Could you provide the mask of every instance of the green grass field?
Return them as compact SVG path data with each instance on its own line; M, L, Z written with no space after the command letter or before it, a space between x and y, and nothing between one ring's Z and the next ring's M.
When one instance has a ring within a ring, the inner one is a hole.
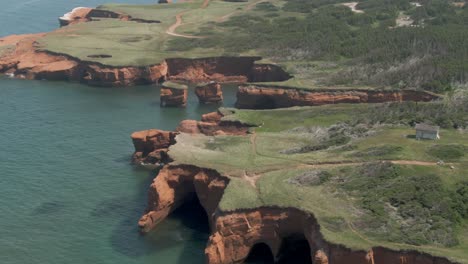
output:
M167 81L163 83L162 86L163 87L174 89L184 90L188 89L188 86L184 84L179 83L170 81Z
M251 110L219 109L225 115L224 120L234 120L257 126L248 136L212 136L181 134L177 138L177 144L171 147L169 153L175 160L175 164L188 164L215 169L231 179L220 203L220 208L227 211L262 206L296 207L315 214L321 226L321 231L327 240L356 249L367 249L373 246L383 246L394 249L413 249L451 258L462 263L468 263L467 238L468 209L466 205L468 182L468 133L462 130L442 129L440 133L441 140L416 140L414 128L404 124L366 125L353 123L357 113L372 114L377 106L361 104L357 105L339 105L255 111ZM392 161L385 167L379 165L381 161ZM444 160L445 164L437 165L438 160ZM343 135L350 139L342 140ZM441 212L437 208L445 208Z
M200 8L203 1L198 0L190 2L164 5L131 5L115 4L101 5L99 9L127 14L136 19L156 20L162 23L143 23L132 21L122 21L117 19L101 18L96 21L72 25L50 33L38 41L40 49L61 54L66 54L84 61L89 61L111 66L145 66L159 64L165 59L178 57L189 58L197 58L219 56L224 55L224 51L221 47L211 48L199 48L194 47L186 52L180 51L174 53L171 49L171 40L181 37L169 35L166 31L175 23L177 14L182 14L182 25L176 29L174 33L181 34L192 34L205 24L214 23L222 17L250 4L253 0L246 2L227 2L216 0L212 0L207 8ZM107 55L106 58L95 57L94 55Z

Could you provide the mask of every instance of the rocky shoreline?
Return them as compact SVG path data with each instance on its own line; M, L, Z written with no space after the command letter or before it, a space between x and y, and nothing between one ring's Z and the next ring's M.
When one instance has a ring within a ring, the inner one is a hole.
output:
M441 97L425 91L415 90L381 90L359 89L317 89L311 90L295 88L274 86L252 85L238 87L236 107L242 109L271 109L298 106L316 106L328 104L353 103L373 103L396 102L410 101L419 102L426 102L438 99Z
M201 121L183 120L175 131L148 130L132 133L132 138L135 149L132 159L133 163L153 167L164 166L154 180L149 191L147 209L138 224L143 233L148 232L175 210L187 201L198 199L207 214L211 232L205 252L207 263L241 263L247 258L252 248L259 244L265 244L276 259L285 252L281 245L288 239L292 239L293 243L306 242L312 263L328 263L403 264L443 264L454 263L446 259L415 251L396 251L380 247L373 247L366 251L354 250L327 242L321 233L316 218L310 213L294 208L264 207L226 212L219 209L219 203L230 180L216 171L189 165L171 165L172 160L168 151L171 145L176 144L176 136L181 133L212 135L247 135L251 126L238 122L224 121L222 112L204 114ZM0 72L21 79L51 80L76 82L98 86L127 86L143 84L159 84L166 80L189 82L209 82L196 90L201 103L217 103L222 101L222 92L218 83L277 82L288 80L292 76L279 66L271 64L255 64L261 57L214 57L193 59L179 58L169 58L155 64L142 67L130 66L115 67L76 59L64 54L56 54L38 49L37 42L45 33L0 38L0 45L14 47L0 55ZM279 87L241 85L238 90L236 107L240 108L263 109L296 106L309 106L340 103L370 103L436 100L438 96L423 91L339 90L323 90L309 91ZM115 18L146 23L159 23L159 21L146 21L134 19L127 15L94 9L79 8L59 19L61 26L90 21L97 18ZM162 88L162 95L166 96L165 105L182 106L186 105L187 91Z
M221 57L190 59L182 59L176 58L168 59L156 64L142 67L130 66L117 67L104 65L94 62L82 61L63 54L53 54L47 51L39 50L36 43L37 39L44 37L44 33L27 35L11 36L0 39L0 45L9 45L15 48L0 56L0 73L9 75L19 79L63 81L77 82L95 86L126 86L161 83L165 80L173 80L191 82L206 82L215 81L223 83L229 82L240 83L247 82L253 79L265 81L282 81L284 78L270 79L262 79L262 76L273 77L266 72L259 71L255 61L259 60L259 57ZM266 71L272 67L265 67Z

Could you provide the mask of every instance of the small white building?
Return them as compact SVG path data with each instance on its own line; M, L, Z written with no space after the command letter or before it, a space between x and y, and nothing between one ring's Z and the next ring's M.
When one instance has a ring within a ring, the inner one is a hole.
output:
M439 126L433 126L425 124L416 124L415 128L416 130L416 139L432 139L430 140L440 139L439 132L440 129Z

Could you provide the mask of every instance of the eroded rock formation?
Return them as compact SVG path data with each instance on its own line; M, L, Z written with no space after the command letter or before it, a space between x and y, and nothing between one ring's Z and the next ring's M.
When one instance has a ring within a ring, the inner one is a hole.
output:
M175 137L180 133L200 134L211 135L244 135L248 133L250 126L237 122L225 121L221 120L223 116L221 112L217 111L203 115L201 121L191 120L185 120L181 122L175 131L166 131L155 129L146 130L134 132L131 136L135 151L132 156L132 163L152 167L152 165L157 166L171 162L172 160L168 154L168 150L170 146L176 143Z
M240 86L237 95L236 107L250 109L268 109L297 106L315 106L327 104L350 103L374 103L391 102L414 101L421 101L425 102L437 99L440 97L424 91L408 90L395 91L379 90L352 89L346 90L334 90L330 89L324 90L302 90L290 88L272 87L264 87L251 85L249 86Z
M131 136L135 150L135 151L132 157L132 162L136 164L163 164L167 163L171 161L167 153L169 146L175 144L175 138L178 133L177 132L165 131L153 129L135 132Z
M214 216L213 213L217 206L228 181L226 177L221 177L216 171L202 169L192 166L172 166L168 165L161 169L158 175L152 183L148 196L148 205L146 214L139 220L138 225L142 232L148 232L168 216L171 212L179 207L185 202L193 199L196 195L205 210L212 213L208 215L210 219ZM205 195L197 195L198 192Z
M376 247L365 250L352 250L344 246L331 243L325 240L320 230L320 226L313 214L296 208L267 206L231 211L224 211L219 205L225 190L230 182L230 178L222 175L214 170L186 164L173 165L169 163L161 169L151 185L148 196L148 203L146 211L139 221L138 225L142 233L148 232L175 210L186 202L198 200L206 213L211 232L205 251L207 263L214 264L243 263L256 245L265 244L270 250L276 260L288 260L288 255L293 255L308 259L315 264L455 264L447 259L415 251L396 251L380 247ZM160 148L166 148L175 143L174 138L178 132L167 132L156 130L133 133L132 138L135 146L137 159ZM193 133L215 134L212 129L205 130L200 128L206 123L214 124L222 129L226 129L221 111L203 115L201 122L194 121L182 122L178 130L188 129L186 123ZM225 133L233 133L230 126Z
M161 62L157 62L153 65L139 67L131 66L123 66L113 67L94 62L84 61L62 54L56 54L39 49L37 45L37 40L45 36L45 32L40 34L16 35L0 38L0 46L8 46L7 51L0 53L0 73L12 75L17 78L28 79L42 79L78 82L96 86L126 86L144 84L153 84L161 82L166 79L171 80L179 80L193 82L208 82L214 80L220 82L247 82L251 76L256 76L251 74L252 68L258 67L254 64L258 57L230 57L187 59L168 59ZM255 77L255 80L268 81L281 81L283 77L277 79L274 74L268 74L263 71L260 77ZM207 100L216 100L221 96L217 93ZM89 57L109 56L97 54ZM265 80L266 76L273 79Z
M153 84L168 79L192 82L207 82L211 81L226 82L269 81L284 81L291 77L278 66L266 64L254 64L261 57L213 57L192 59L174 58L156 62L152 65L139 67L129 66L110 66L90 61L82 60L63 54L58 54L38 48L37 41L47 34L43 33L40 34L18 35L0 38L0 46L8 46L8 51L0 53L0 73L26 79L42 79L81 82L86 84L100 86L125 86L143 84ZM104 18L111 18L146 23L160 23L160 21L134 18L126 14L114 12L107 10L79 7L59 18L61 26L67 26L73 24L97 20ZM105 54L90 54L88 58L103 58L112 56ZM212 97L207 97L207 103L211 100L215 101L219 99L219 93L215 93Z
M244 135L248 133L250 126L239 122L227 121L222 120L223 114L218 111L202 115L201 121L191 120L185 120L181 121L179 125L176 129L177 132L192 134L203 134L211 136L216 135Z
M214 104L219 103L223 101L223 95L221 85L217 82L211 82L209 83L201 84L196 87L195 90L195 94L196 94L198 98L200 103L205 104Z
M44 32L39 34L15 35L0 39L0 45L11 47L11 50L4 52L0 58L0 73L6 73L21 79L54 80L79 82L91 85L102 86L127 86L131 85L156 83L165 77L167 73L167 66L164 62L156 65L144 67L112 67L94 63L80 61L67 56L38 50L36 46L36 40L44 36Z
M188 92L187 88L175 88L162 85L160 92L160 103L162 107L186 107L187 102Z
M277 260L288 256L288 248L294 248L296 243L306 243L305 251L300 254L309 257L312 263L349 264L444 264L454 263L444 258L436 257L415 251L394 251L379 247L372 248L366 251L354 250L327 242L322 236L318 222L312 214L293 208L264 207L231 211L222 211L218 205L226 187L229 183L229 178L224 177L215 171L187 165L180 165L174 166L168 165L160 171L150 188L147 212L138 222L142 232L148 232L164 219L171 212L190 199L198 198L208 217L211 233L205 252L208 264L242 263L248 256L253 247L261 242L267 245Z
M167 59L166 61L169 67L168 78L174 80L189 80L193 82L207 82L211 81L224 82L236 82L241 83L253 80L258 82L275 81L284 81L292 77L288 74L277 74L280 68L277 66L268 66L256 65L255 61L260 60L260 57L210 57L212 58L189 59L179 58ZM270 70L274 72L271 73L267 72Z

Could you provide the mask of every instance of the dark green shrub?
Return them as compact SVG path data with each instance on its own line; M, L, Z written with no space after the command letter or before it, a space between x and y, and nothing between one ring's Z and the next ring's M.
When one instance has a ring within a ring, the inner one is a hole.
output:
M428 154L439 159L446 161L457 160L464 156L467 151L468 151L467 147L466 147L462 145L435 145L431 147L430 147L428 151L427 150Z

